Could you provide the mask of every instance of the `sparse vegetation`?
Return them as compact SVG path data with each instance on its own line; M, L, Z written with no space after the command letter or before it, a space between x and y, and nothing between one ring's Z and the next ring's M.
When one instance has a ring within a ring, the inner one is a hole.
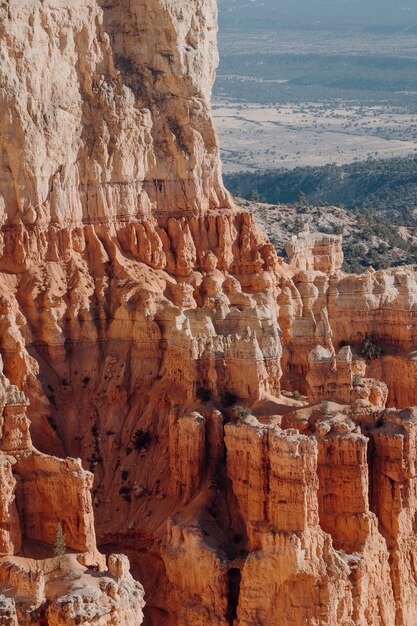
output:
M327 401L323 401L320 406L320 408L323 414L328 416L329 414L330 416L330 411L329 402Z
M292 392L292 396L295 400L300 401L304 398L300 392L301 391L296 390Z
M212 392L209 388L205 387L198 387L196 391L196 396L202 403L206 403L210 401L212 398Z
M238 396L234 393L228 390L227 390L223 393L222 398L222 405L227 408L234 406L238 401L239 400Z
M404 223L412 218L412 213L416 206L417 181L416 177L417 157L367 160L340 166L332 165L297 167L291 170L281 169L230 174L225 177L226 183L232 194L238 187L243 198L254 200L252 191L255 187L258 191L258 200L262 195L269 204L293 204L302 207L307 204L316 205L341 205L361 215L361 212L378 213L391 222ZM304 191L300 193L300 186Z
M302 207L308 206L307 205L307 200L305 195L304 192L300 191L297 196L297 206Z
M236 405L233 409L233 417L235 421L243 420L251 415L251 411L250 408L240 405Z
M381 358L383 355L383 351L381 347L378 342L377 338L374 336L368 336L365 340L362 346L361 355L367 360L371 360Z
M62 522L58 522L56 529L55 538L53 546L53 555L57 557L64 557L67 551L66 544L66 538L63 529Z
M376 429L377 428L381 428L383 426L384 422L383 415L380 415L375 422Z
M90 457L86 458L89 463L89 471L94 473L94 469L97 464L101 464L103 463L103 459L99 452L96 450L94 450Z
M352 383L354 387L362 384L362 377L358 374L354 374L352 379Z
M91 432L93 439L92 449L92 453L90 457L88 457L89 465L89 470L94 473L94 469L97 464L102 464L103 460L100 450L99 433L99 428L98 424L95 420L91 427Z
M376 269L386 268L405 264L415 264L417 259L417 229L413 225L417 220L413 218L406 222L393 224L376 212L360 210L356 211L328 205L301 207L294 205L267 205L241 200L237 203L245 209L251 211L262 228L266 231L280 256L286 257L285 244L290 241L292 234L299 234L306 222L311 232L317 231L334 235L338 234L343 230L344 271L362 274L370 265Z
M119 494L125 501L130 502L131 502L131 495L132 487L126 486L122 486L119 491Z

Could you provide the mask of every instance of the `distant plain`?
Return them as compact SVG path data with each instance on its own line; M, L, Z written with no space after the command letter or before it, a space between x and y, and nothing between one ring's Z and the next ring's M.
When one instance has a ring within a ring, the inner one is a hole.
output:
M417 153L417 35L406 31L398 33L337 33L328 31L280 30L257 32L228 30L220 31L219 42L221 59L214 91L213 108L222 150L223 167L225 172L271 168L290 168L303 165L342 164L360 160L405 156Z

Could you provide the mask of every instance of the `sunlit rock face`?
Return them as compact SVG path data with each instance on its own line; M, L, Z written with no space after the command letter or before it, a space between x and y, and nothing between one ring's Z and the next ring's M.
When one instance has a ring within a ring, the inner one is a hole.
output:
M298 235L293 236L286 246L286 251L291 265L300 270L314 270L323 272L331 275L341 269L343 262L342 237L335 235L327 235L319 233L311 233L308 231L304 231Z
M179 2L113 2L89 0L46 2L13 0L0 8L1 14L1 106L7 112L0 123L0 143L2 147L0 207L3 222L20 220L29 225L50 221L66 225L72 222L118 219L124 220L156 211L172 215L186 213L201 214L212 208L229 207L230 200L221 183L217 140L210 115L209 100L217 58L216 35L216 5L214 1L199 0L188 8Z
M218 146L210 111L210 93L217 61L215 1L143 0L13 0L0 4L0 148L0 352L4 362L0 387L0 622L19 625L29 604L33 624L77 624L173 626L314 624L318 626L417 625L414 609L417 593L414 574L415 530L415 411L405 407L417 404L414 351L417 340L417 268L400 268L354 276L343 274L341 238L305 232L288 244L289 264L282 261L249 213L237 210L222 183ZM51 553L58 523L63 524L69 551L57 580L51 577ZM62 579L74 581L53 598L48 591ZM22 561L22 549L34 559Z

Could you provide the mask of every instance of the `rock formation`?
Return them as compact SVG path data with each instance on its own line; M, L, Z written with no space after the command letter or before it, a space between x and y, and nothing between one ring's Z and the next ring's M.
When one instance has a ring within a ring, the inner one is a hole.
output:
M0 612L1 622L12 625L73 624L87 623L89 619L100 625L125 624L138 624L142 623L143 589L130 575L128 559L122 555L111 555L109 559L107 572L106 559L97 551L90 491L94 477L82 468L80 459L61 459L40 453L32 446L26 414L27 401L24 395L0 373L0 404L2 413L0 419ZM56 545L58 524L63 529L65 544ZM53 554L52 545L59 550L62 554ZM64 554L68 547L72 554Z
M289 263L281 260L250 214L237 209L222 185L217 141L210 113L210 92L217 61L215 0L137 0L12 0L0 3L0 222L0 351L4 364L1 382L0 451L0 617L3 624L141 624L144 592L129 574L128 556L135 576L145 587L144 623L150 626L250 625L385 626L416 625L415 543L416 417L417 392L414 350L417 340L417 268L407 267L353 276L342 273L341 238L303 233L288 246ZM70 552L64 561L50 556L58 523L62 523Z
M2 85L1 108L8 113L2 117L0 133L3 155L0 172L3 221L19 221L27 225L55 222L66 225L83 220L89 224L116 218L121 220L157 212L173 215L185 212L201 214L209 208L229 206L230 201L220 182L217 140L209 113L208 104L217 58L216 35L216 8L214 0L198 0L190 11L175 0L164 2L142 0L133 4L127 1L84 0L49 2L2 2L0 34L2 42L0 80ZM23 49L26 62L22 63L20 53Z
M329 235L318 233L311 233L307 230L298 235L294 235L286 246L286 251L291 265L300 270L308 270L319 271L331 275L340 270L343 264L342 237L337 235Z

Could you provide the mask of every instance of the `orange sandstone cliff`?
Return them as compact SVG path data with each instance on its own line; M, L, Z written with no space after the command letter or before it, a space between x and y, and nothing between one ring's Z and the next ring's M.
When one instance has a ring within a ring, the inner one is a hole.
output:
M417 268L408 267L353 276L342 273L341 239L307 232L290 242L286 264L248 214L237 209L222 184L217 140L210 112L210 93L217 63L215 0L12 0L0 3L0 352L2 356L0 442L0 624L67 624L177 626L304 626L416 626L417 409L416 365L417 325ZM66 533L68 555L50 558L58 523ZM375 350L362 355L366 340Z

